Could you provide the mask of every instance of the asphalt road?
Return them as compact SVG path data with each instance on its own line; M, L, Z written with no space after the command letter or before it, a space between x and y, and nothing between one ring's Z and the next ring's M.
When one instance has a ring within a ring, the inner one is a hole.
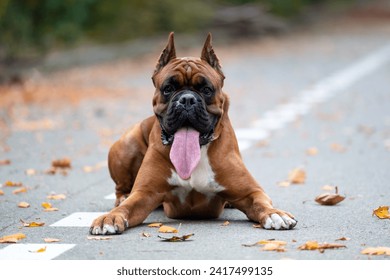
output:
M272 231L256 228L236 209L227 209L219 219L206 221L172 220L165 217L162 210L155 210L142 225L105 240L89 240L88 228L92 217L110 210L114 202L109 196L115 190L105 165L108 148L124 129L151 114L152 87L150 77L159 50L152 54L151 58L127 62L134 66L129 75L124 67L114 71L114 78L104 69L116 69L116 62L56 73L53 82L63 77L83 90L92 84L96 87L103 84L108 88L123 87L128 94L113 97L101 95L83 99L77 104L46 105L41 103L15 102L12 107L1 111L3 124L1 160L9 159L11 163L0 167L0 180L4 194L0 196L0 237L21 232L27 236L16 244L0 244L0 259L52 259L63 260L130 259L147 260L154 259L251 260L266 259L343 260L390 259L387 255L375 256L363 255L361 251L369 247L390 246L390 221L373 216L372 211L382 205L389 205L390 155L390 20L344 18L337 19L280 37L238 43L230 46L218 44L218 35L214 36L215 49L222 62L226 78L225 91L231 95L230 116L237 131L244 159L249 169L273 200L275 206L293 213L298 221L296 229L288 231ZM180 229L178 235L195 234L186 242L163 242L158 236L169 236L146 226L154 221ZM315 197L325 192L324 185L338 186L339 194L346 196L345 200L335 206L323 206L313 201ZM51 160L69 156L72 166L65 175L44 173L51 165ZM283 240L287 243L283 252L261 250L261 246L246 247L242 244L252 244L265 239ZM297 248L309 240L343 244L346 248L308 251ZM289 172L298 166L306 172L306 182L285 187L279 186L279 182L286 180ZM17 187L5 187L5 181L20 182L28 188L26 193L12 194ZM44 222L45 226L30 228L22 226L21 219L26 222ZM59 210L45 213L41 204L46 200ZM64 200L47 200L50 193L67 195ZM196 55L199 50L178 50L178 55ZM17 204L22 201L29 202L30 208L18 208ZM59 242L45 243L43 238L58 238ZM316 148L317 154L307 154L308 148ZM34 169L34 174L26 175L26 169ZM40 253L33 252L45 247L47 251ZM51 80L50 76L41 79Z

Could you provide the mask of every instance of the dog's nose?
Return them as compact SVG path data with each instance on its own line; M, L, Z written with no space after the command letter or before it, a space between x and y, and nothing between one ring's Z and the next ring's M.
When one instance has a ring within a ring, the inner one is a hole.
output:
M186 108L190 108L196 103L196 99L194 95L189 93L186 93L181 96L180 97L178 101Z

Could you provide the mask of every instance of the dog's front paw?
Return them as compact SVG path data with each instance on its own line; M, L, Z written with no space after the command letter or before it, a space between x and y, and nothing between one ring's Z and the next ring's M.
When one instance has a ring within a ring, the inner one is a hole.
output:
M91 235L100 235L119 234L123 232L128 226L128 222L121 214L109 213L101 216L95 219L92 224L89 231Z
M277 209L273 209L268 211L269 212L262 215L261 214L260 222L263 228L267 229L284 230L291 229L295 227L297 223L297 220L289 213Z

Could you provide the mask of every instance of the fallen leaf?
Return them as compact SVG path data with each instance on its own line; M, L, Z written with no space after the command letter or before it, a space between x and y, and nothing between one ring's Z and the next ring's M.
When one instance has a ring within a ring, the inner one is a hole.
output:
M315 147L311 147L307 149L306 152L307 155L314 156L318 154L318 149Z
M340 144L336 143L332 143L330 146L331 149L336 152L342 153L346 151L346 148Z
M11 163L12 162L8 159L3 159L5 160L0 160L0 166L5 165L10 165Z
M60 240L61 239L51 238L44 238L44 240L43 238L44 242L49 243L59 242Z
M52 208L52 205L51 204L47 202L43 202L41 205L42 207L46 209L51 208Z
M347 241L351 239L347 237L346 237L342 237L335 240L336 241Z
M286 181L282 181L278 183L278 186L283 187L289 187L291 185L290 181L284 180Z
M263 228L261 224L253 224L253 226L252 224L253 228Z
M30 253L42 253L46 251L46 245L45 247L39 248L39 249L35 251L31 251L29 250Z
M109 240L113 238L110 236L88 236L87 239L90 240Z
M151 234L146 232L142 232L141 236L146 237L151 237Z
M285 246L288 243L286 242L281 240L270 239L266 240L261 240L253 244L243 244L241 245L247 247L262 246L261 250L266 251L271 251L284 252L286 251Z
M372 215L376 215L378 218L383 219L390 219L389 208L389 206L382 206L378 207L378 208L374 210Z
M27 187L23 187L19 188L13 191L12 193L15 194L23 193L27 192Z
M19 208L26 208L30 207L30 204L26 202L20 202L18 205Z
M390 255L390 247L368 247L361 251L361 254L374 255Z
M65 157L65 158L53 160L52 163L52 167L57 168L71 168L71 161L70 159Z
M48 199L55 200L62 200L66 199L66 195L64 194L52 194L50 196L49 194L46 198Z
M180 236L173 236L169 238L164 237L160 236L157 236L160 238L164 240L162 241L169 242L177 242L186 241L191 237L195 235L193 234L187 234L189 235L185 235L178 237Z
M172 227L162 225L159 229L158 231L162 233L178 233L178 230Z
M7 181L4 183L4 186L11 187L18 187L23 186L23 183L19 182Z
M4 195L4 191L0 189L0 195Z
M338 194L338 188L336 185L335 190L335 194L327 193L322 194L316 197L315 200L318 203L322 205L334 205L344 200L346 196L342 196Z
M15 234L1 237L0 239L0 243L16 243L20 240L26 238L26 235L22 233L17 233Z
M26 175L31 176L32 176L36 174L36 170L34 169L29 169L25 170Z
M307 241L306 243L298 247L299 250L318 250L322 253L323 253L325 249L329 249L346 248L346 245L335 243L319 243L316 241Z
M152 223L147 225L149 226L147 227L155 227L159 228L164 225L161 223Z
M304 170L300 168L297 168L289 172L288 177L288 181L292 184L302 184L304 183L306 178L306 174Z
M267 243L269 244L265 244L261 250L264 251L270 251L285 252L286 250L284 246L285 245L281 245L276 243Z
M231 223L229 221L225 221L222 225L223 226L227 226Z
M40 227L45 225L45 223L43 222L34 222L36 221L30 222L26 222L21 219L20 220L22 223L24 227Z

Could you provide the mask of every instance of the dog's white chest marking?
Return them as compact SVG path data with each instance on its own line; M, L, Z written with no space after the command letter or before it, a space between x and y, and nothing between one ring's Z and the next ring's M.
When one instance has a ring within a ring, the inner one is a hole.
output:
M187 196L193 189L205 195L210 199L215 196L215 194L225 189L224 187L218 184L215 180L215 175L210 165L207 153L208 144L201 147L201 156L200 161L189 179L185 180L180 177L173 169L172 174L168 181L169 184L177 187L172 190L172 194L178 197L181 203L184 203Z

